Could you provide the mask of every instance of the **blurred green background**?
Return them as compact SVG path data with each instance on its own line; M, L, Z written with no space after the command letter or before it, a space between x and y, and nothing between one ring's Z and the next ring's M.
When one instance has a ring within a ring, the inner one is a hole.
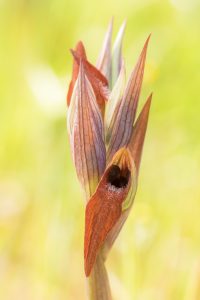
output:
M113 15L115 19L114 34L123 21L127 18L127 26L123 49L128 72L131 70L147 36L152 32L140 105L142 105L150 92L154 92L152 108L141 168L139 187L134 208L110 255L107 263L114 300L200 300L200 142L200 77L199 73L200 61L200 2L196 0L128 0L124 1L106 0L97 1L21 0L0 0L0 300L86 300L83 266L83 242L84 208L81 191L72 165L66 128L66 112L65 97L70 77L72 62L68 49L74 46L77 40L82 39L92 62L96 61L109 20Z

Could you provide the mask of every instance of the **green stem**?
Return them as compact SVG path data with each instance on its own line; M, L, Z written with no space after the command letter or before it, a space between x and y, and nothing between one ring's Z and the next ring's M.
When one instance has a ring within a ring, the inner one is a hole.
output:
M91 274L87 280L88 280L88 299L91 300L112 300L108 277L107 273L102 256L98 255L96 262L91 273Z

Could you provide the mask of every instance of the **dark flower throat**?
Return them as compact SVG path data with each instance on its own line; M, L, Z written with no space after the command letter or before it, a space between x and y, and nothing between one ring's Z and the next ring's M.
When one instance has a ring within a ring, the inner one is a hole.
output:
M122 170L116 165L112 165L109 171L107 179L108 183L109 183L115 187L118 188L125 188L127 186L130 176L130 172L128 168L126 168Z

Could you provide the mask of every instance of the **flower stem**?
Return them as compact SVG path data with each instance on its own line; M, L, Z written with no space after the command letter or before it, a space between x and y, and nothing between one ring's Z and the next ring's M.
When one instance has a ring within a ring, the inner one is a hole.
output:
M91 273L91 274L87 280L88 280L88 299L91 300L112 300L108 277L107 273L102 256L99 254L97 257L95 264Z

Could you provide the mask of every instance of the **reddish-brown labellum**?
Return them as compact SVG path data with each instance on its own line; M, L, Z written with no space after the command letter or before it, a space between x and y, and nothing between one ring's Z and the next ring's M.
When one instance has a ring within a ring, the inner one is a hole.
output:
M126 197L130 188L131 178L131 171L129 159L128 154L126 149L122 149L116 154L118 161L115 156L115 158L105 172L98 186L96 191L89 201L86 208L85 229L84 255L85 267L85 272L86 276L89 276L96 259L99 250L103 244L108 234L120 217L122 213L122 204Z

